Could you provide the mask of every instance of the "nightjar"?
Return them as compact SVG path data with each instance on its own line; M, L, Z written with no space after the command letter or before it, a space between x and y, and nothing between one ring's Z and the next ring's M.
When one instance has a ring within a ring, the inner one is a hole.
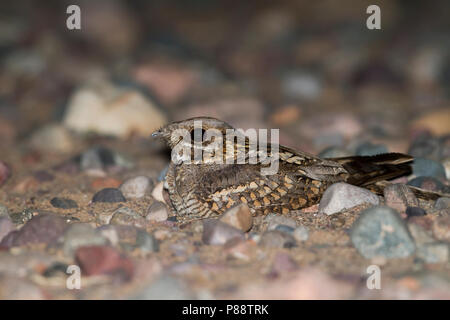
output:
M322 159L310 154L272 143L267 143L265 157L261 155L264 150L246 135L239 131L235 131L230 125L217 119L206 117L200 117L172 123L154 132L151 136L162 138L172 150L172 159L166 176L165 185L169 195L171 209L183 221L220 215L230 208L240 203L246 203L253 214L286 213L313 205L319 202L326 188L336 182L346 182L354 185L366 187L378 193L382 192L377 182L394 178L411 173L410 163L414 160L411 156L397 153L390 153L373 156L358 156L328 159ZM270 174L263 171L271 165L267 160L277 161L277 171ZM229 132L234 132L235 137L227 138Z

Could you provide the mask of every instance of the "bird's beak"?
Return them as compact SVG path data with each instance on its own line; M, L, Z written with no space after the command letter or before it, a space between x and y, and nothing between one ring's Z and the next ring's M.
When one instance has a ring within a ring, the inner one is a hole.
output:
M152 138L156 138L161 136L161 131L159 130L155 130L157 131L154 131L151 135Z

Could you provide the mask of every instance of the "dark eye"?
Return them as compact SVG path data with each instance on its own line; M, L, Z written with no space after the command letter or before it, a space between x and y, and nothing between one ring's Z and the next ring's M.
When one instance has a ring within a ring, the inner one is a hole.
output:
M191 141L203 142L202 141L204 136L205 130L202 128L196 128L191 131Z

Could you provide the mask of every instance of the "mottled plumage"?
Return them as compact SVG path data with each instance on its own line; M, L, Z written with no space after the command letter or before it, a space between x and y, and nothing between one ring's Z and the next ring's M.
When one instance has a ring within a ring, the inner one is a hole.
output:
M278 146L279 166L278 173L271 175L263 175L260 168L268 166L260 162L253 164L224 164L208 163L192 164L171 162L167 173L165 187L168 191L172 209L178 216L189 219L202 218L219 215L238 203L246 203L254 214L283 213L307 207L318 203L325 189L333 183L343 181L359 186L376 186L376 182L412 173L409 163L414 159L407 155L392 153L374 156L350 157L330 159L322 159L307 153L293 150L283 146ZM202 121L202 132L211 129L216 129L225 135L225 129L233 129L230 125L217 119L202 117L172 123L157 131L152 135L162 137L172 150L182 141L174 132L184 129L194 135L194 121ZM225 159L226 147L224 142L223 159ZM269 145L269 150L276 150L275 146ZM374 191L379 192L381 188L375 187ZM245 143L246 151L248 148L248 139ZM201 148L205 147L207 143L202 143Z

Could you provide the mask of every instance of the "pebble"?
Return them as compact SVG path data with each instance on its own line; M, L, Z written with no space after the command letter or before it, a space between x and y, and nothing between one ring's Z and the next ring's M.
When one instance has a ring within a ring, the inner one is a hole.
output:
M4 237L10 233L10 232L15 230L15 226L9 218L9 217L0 216L0 243Z
M322 90L322 86L320 81L316 75L307 72L301 71L297 71L293 72L290 72L282 77L282 89L285 96L290 99L294 99L299 98L309 100L314 100L318 98Z
M407 217L409 218L411 217L424 216L426 215L426 211L423 209L419 207L407 207L406 212Z
M379 200L377 196L368 190L345 183L341 182L334 184L327 188L319 204L319 213L323 213L330 215L365 203L369 203L375 205L379 205Z
M67 226L65 219L53 214L47 213L42 213L29 220L20 230L11 232L1 241L0 246L11 247L42 243L48 244L58 239L63 233Z
M264 219L264 223L265 221L268 225L267 226L267 230L273 230L279 225L283 225L288 226L292 228L296 228L297 225L295 220L291 218L282 215L274 214L268 214Z
M417 246L416 255L427 263L433 264L434 263L444 263L448 261L449 255L449 245L446 243L440 243L434 242L436 243L428 243Z
M64 238L63 249L65 255L70 257L74 255L75 251L79 248L84 246L101 245L106 245L109 241L104 237L99 232L86 223L74 223L67 228L64 234Z
M50 200L51 205L56 208L67 209L78 208L77 202L71 199L55 197Z
M283 225L278 225L272 230L276 230L289 234L293 234L293 233L295 229L296 228L289 227L291 226Z
M106 188L97 192L93 197L92 202L107 202L111 203L116 202L126 202L126 200L121 191L115 188Z
M245 232L249 231L253 225L253 218L249 208L246 204L240 204L228 210L220 217L220 221L221 221L230 225Z
M386 205L402 213L406 211L407 207L417 207L419 203L416 197L409 187L404 184L394 184L387 186L384 190L384 196Z
M23 211L15 213L11 213L10 216L11 219L13 223L18 224L23 224L27 222L34 217L37 213L36 211L32 209L27 208L23 210Z
M152 196L155 200L166 203L163 194L163 187L164 183L162 182L160 182L154 186L152 193Z
M133 210L127 207L119 207L114 213L111 219L110 224L117 225L129 225L139 227L144 227L147 225L146 221L143 217Z
M0 187L7 181L11 174L11 171L9 167L5 162L1 161L0 162Z
M446 179L446 175L444 166L440 163L436 161L430 159L420 158L415 158L413 163L412 166L413 170L413 174L417 177L425 176L427 177L442 178Z
M0 205L0 217L9 217L9 211L7 207L1 204Z
M308 240L309 236L309 229L304 226L298 226L294 231L292 235L298 242L302 242Z
M360 254L369 259L379 256L387 258L401 258L409 256L415 252L415 244L404 222L396 211L388 207L376 206L363 211L358 219L351 228L351 241Z
M351 156L352 155L350 151L347 150L340 147L332 146L326 148L317 155L321 158L335 158Z
M189 300L194 298L194 295L189 291L187 286L178 279L168 275L164 275L159 278L148 285L144 288L141 291L131 298L134 300Z
M149 178L145 176L138 176L133 178L127 179L119 188L123 195L128 199L137 199L143 197L150 192L152 186L151 182Z
M434 220L433 223L432 228L432 232L435 238L442 241L450 242L450 216L442 216L444 217L439 217Z
M356 147L356 155L361 156L369 156L381 154L386 153L388 153L388 150L386 146L377 144L373 144L369 142L365 142Z
M118 137L125 138L132 134L136 134L147 137L151 131L152 132L165 124L167 120L165 115L160 112L157 106L139 91L116 86L104 80L89 84L75 92L70 99L63 121L64 125L68 128L78 132L92 132L104 135L110 135Z
M168 218L168 214L169 214L167 206L162 202L156 201L151 205L150 205L147 211L146 220L151 221L157 222L166 221Z
M39 129L32 134L30 141L30 146L39 150L50 152L57 152L64 153L69 152L73 150L74 144L70 135L67 129L61 125L57 124L49 124Z
M409 181L409 182L406 184L411 186L420 188L431 191L443 191L444 187L444 186L440 181L433 177L427 177L421 176L423 177L417 177Z
M258 244L264 247L279 248L291 248L296 246L297 245L295 239L292 235L282 232L278 230L274 230L270 231L266 231L261 237L261 238Z
M94 275L103 275L101 274L112 275L117 274L125 280L131 279L134 269L133 263L126 257L122 255L114 248L107 246L85 246L77 249L75 253L75 263L80 266L83 275L89 276Z
M203 229L202 240L205 244L210 245L224 245L228 241L232 239L237 238L244 239L244 232L238 229L218 220L212 219L208 219L203 221Z
M434 137L429 134L421 134L414 139L409 148L408 153L412 156L416 158L424 158L431 159L437 161L441 160L441 144L440 139Z
M437 199L434 205L434 208L439 210L444 209L450 208L450 198L446 197L442 197ZM1 217L1 213L0 215Z
M139 248L141 251L146 253L155 252L159 251L159 246L158 242L153 235L150 234L144 230L139 230L137 233L136 239L136 243L135 247Z

